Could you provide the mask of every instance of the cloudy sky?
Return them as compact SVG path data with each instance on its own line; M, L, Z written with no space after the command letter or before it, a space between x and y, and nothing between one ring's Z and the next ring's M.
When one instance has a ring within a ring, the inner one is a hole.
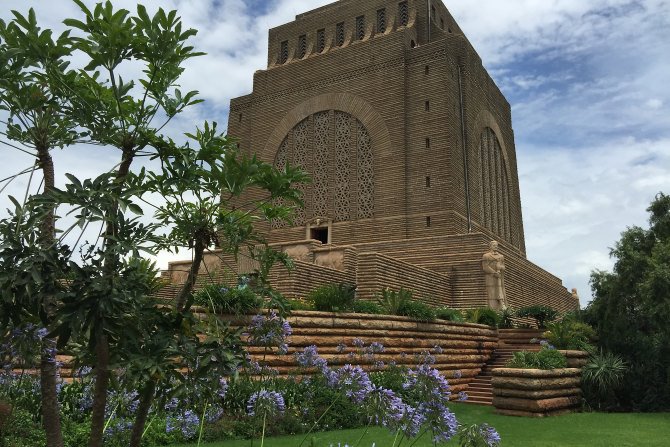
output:
M628 225L647 225L646 207L659 191L670 192L670 0L453 0L446 3L512 105L528 258L563 279L566 288L578 287L583 305L591 299L588 280L591 269L610 269L609 249ZM326 0L151 0L151 7L177 8L186 25L200 30L193 44L209 55L190 62L181 83L184 90L199 90L207 103L179 117L170 131L174 136L206 120L217 121L225 128L230 98L251 92L253 71L264 68L266 59L267 29L292 20L296 14L331 2ZM64 172L76 172L80 178L93 177L115 165L118 154L108 149L81 147L56 152L56 171L62 182ZM0 0L0 18L8 20L11 8L23 11L34 6L41 26L62 29L61 21L67 17L80 17L76 6L68 0ZM31 158L0 144L3 162L0 166L0 179L31 166ZM7 194L22 195L27 184L25 176L11 184L0 196L0 215L6 215ZM116 0L113 5L134 10L135 2ZM165 268L168 256L159 257ZM184 251L178 258L189 257Z

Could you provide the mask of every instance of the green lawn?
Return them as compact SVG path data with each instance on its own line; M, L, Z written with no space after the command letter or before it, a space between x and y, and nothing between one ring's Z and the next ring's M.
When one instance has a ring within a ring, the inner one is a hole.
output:
M493 414L493 408L453 403L452 407L460 422L464 424L487 422L498 430L502 438L502 447L520 447L581 446L587 447L670 446L670 414L616 414L588 413L572 414L542 419L519 418ZM328 447L332 442L336 447L338 442L354 445L363 433L363 429L319 433L309 436L315 438L315 447ZM393 442L393 436L385 429L371 428L361 443L360 447L370 447L374 441L377 447L389 447ZM297 447L304 436L288 436L266 439L265 447ZM250 447L250 441L225 441L216 443L202 444L203 447ZM432 445L428 437L414 444L415 447L428 447ZM260 447L260 441L255 441L253 446ZM193 447L194 443L190 445L172 447ZM452 441L449 445L458 445ZM307 441L304 446L310 446Z

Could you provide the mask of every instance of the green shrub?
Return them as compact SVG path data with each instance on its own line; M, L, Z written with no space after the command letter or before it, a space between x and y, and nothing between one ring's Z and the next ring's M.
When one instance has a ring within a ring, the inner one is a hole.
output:
M314 303L314 308L319 311L336 312L344 312L351 311L355 297L355 286L343 283L337 284L329 284L319 287L311 292L307 299Z
M590 326L584 323L568 319L564 319L560 321L547 324L547 331L542 335L550 343L558 349L571 350L584 350L589 351L593 348L591 344L596 335L594 329Z
M35 417L40 414L33 415L29 412L21 408L15 408L5 426L1 434L3 438L0 441L1 443L4 439L4 444L0 444L7 447L15 447L36 446L45 445L46 442L44 430L42 429L41 424L35 421Z
M399 310L407 301L411 301L413 298L413 292L409 290L402 288L398 291L390 290L392 289L384 288L381 292L377 299L380 305L384 310L387 313L391 315L400 315Z
M468 322L487 325L497 327L499 322L499 317L498 313L494 310L490 308L478 308L474 309L469 309L466 313L466 319Z
M513 320L515 313L511 308L507 308L498 312L498 327L502 329L507 329L514 328L515 324Z
M525 351L515 352L512 359L507 362L506 367L510 368L531 369L541 369L545 370L561 368L565 368L567 365L567 361L564 355L555 349L544 348L538 352L531 352Z
M535 320L539 329L542 329L546 328L546 324L556 319L559 313L554 309L548 306L542 305L535 305L522 308L516 311L516 316L523 318L531 318Z
M436 316L434 309L430 306L424 303L417 301L411 300L407 300L399 307L397 315L405 316L421 321L431 321L435 320Z
M294 300L290 299L286 301L288 301L288 305L290 308L290 310L315 310L314 306L312 302L306 302L298 300Z
M464 320L463 314L459 310L446 307L440 307L435 310L436 318L449 321L459 322L463 322Z
M384 310L381 306L373 302L360 300L356 300L353 304L352 309L355 313L370 314L383 314Z
M252 312L262 306L262 299L254 293L252 289L244 285L236 287L230 288L222 284L211 284L204 287L194 294L194 303L198 305L212 309L216 312L225 314L242 315Z
M613 406L616 399L614 393L621 385L628 368L626 362L619 356L611 353L600 351L594 351L591 354L587 363L582 369L582 380L584 387L586 401L593 407L600 409L607 409Z

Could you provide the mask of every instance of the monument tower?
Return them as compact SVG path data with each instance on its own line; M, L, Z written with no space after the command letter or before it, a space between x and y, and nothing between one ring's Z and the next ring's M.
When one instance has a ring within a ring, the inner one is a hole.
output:
M278 166L300 166L310 174L313 182L303 187L305 207L297 210L293 225L269 224L264 230L269 241L296 258L296 271L289 278L277 271L275 285L287 295L302 296L317 285L329 282L349 282L357 285L360 298L370 298L381 286L409 288L428 302L456 307L478 307L486 305L486 285L481 259L493 239L506 260L505 281L507 300L512 307L543 303L564 311L577 305L560 280L526 259L517 166L510 105L482 65L482 61L443 3L438 0L342 0L298 15L294 21L269 30L267 68L254 73L253 93L231 100L228 133L237 138L242 149Z

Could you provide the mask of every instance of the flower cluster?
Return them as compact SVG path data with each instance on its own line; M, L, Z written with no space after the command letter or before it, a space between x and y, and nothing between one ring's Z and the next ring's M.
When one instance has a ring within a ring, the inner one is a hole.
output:
M166 432L170 433L176 430L179 430L184 438L188 440L194 438L198 431L200 420L199 416L194 411L187 409L174 415L170 415L167 419L166 424Z
M248 328L249 338L249 344L253 346L260 346L268 348L277 347L280 353L288 353L288 347L287 341L292 332L292 330L288 322L277 314L275 310L271 310L268 315L257 315L252 318L251 324Z
M327 365L327 361L318 355L318 351L316 345L312 345L307 347L301 352L295 353L296 360L299 365L303 367L315 367L320 369L325 367Z
M269 416L273 416L283 414L285 410L285 404L283 396L277 392L263 389L253 393L249 399L247 406L247 413L252 416L265 414Z
M328 385L333 388L342 391L346 397L357 403L362 402L372 390L372 383L367 373L359 366L355 366L348 364L334 371L327 369L324 372Z

